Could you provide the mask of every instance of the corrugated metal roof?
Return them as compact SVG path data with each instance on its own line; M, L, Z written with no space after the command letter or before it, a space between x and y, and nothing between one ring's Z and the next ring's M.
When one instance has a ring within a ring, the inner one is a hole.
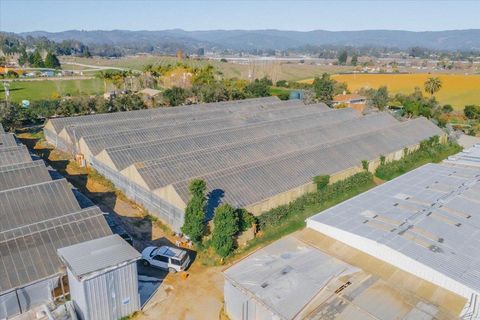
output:
M141 258L141 254L118 235L112 235L76 244L75 245L58 249L58 254L76 277L80 278L91 273L111 268L127 262L135 261Z
M51 180L50 175L42 159L37 161L23 163L4 166L0 167L0 191L39 183L44 182Z
M331 226L377 242L410 257L456 281L476 290L480 290L480 169L473 167L443 164L428 164L401 176L391 181L310 218L310 220Z

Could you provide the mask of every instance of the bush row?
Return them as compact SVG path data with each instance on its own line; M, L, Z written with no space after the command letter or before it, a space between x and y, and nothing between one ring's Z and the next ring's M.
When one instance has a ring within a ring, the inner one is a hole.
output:
M315 205L323 202L332 200L340 196L345 193L371 182L373 178L372 174L365 171L329 185L324 185L315 192L306 194L286 205L282 205L272 209L264 213L258 217L258 224L260 229L264 229L268 226L274 226L278 225L288 218L299 213L309 206Z

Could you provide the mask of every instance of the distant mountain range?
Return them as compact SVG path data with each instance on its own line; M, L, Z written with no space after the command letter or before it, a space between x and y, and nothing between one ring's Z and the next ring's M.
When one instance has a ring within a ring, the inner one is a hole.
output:
M45 37L53 41L76 40L88 45L136 46L149 44L155 46L165 43L172 43L179 44L187 48L227 49L238 50L267 49L281 50L306 46L348 46L359 47L366 46L405 49L413 47L419 47L436 50L460 51L480 50L480 29L422 32L383 30L349 31L330 31L318 30L305 32L295 31L265 30L222 30L200 31L187 31L179 29L157 31L130 31L124 30L100 31L84 31L74 30L59 32L49 32L39 31L20 33L21 36Z

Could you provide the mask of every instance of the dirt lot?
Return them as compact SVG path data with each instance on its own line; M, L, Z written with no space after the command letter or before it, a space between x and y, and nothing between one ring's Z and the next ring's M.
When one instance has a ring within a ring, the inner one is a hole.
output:
M169 229L154 219L142 208L126 198L123 194L114 188L110 182L94 172L80 167L75 163L70 155L54 149L45 143L40 132L26 132L17 134L18 138L32 150L67 179L72 185L89 198L105 212L111 213L117 221L134 239L134 246L140 251L148 245L172 245L176 240ZM161 270L140 270L148 276L160 277L163 281L159 289L142 310L134 319L218 319L223 305L223 277L221 272L225 267L218 267L206 266L197 260L190 268L186 278L181 274L170 274L165 276ZM194 258L196 252L190 252Z

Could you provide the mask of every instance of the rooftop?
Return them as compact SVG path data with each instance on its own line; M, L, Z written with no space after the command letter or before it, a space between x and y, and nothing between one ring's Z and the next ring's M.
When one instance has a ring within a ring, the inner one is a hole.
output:
M431 302L416 295L415 290L408 291L392 282L387 282L379 276L336 258L304 241L313 239L297 233L285 237L264 248L260 249L232 266L224 272L226 279L244 292L249 298L254 300L261 306L271 311L282 319L351 319L374 320L401 319L452 319L451 314L434 304L439 301ZM398 280L403 280L410 283L415 279L407 275L396 274ZM435 293L440 296L449 294L441 290ZM428 285L423 283L424 292ZM228 287L225 293L228 300ZM354 257L361 258L357 252ZM463 304L465 299L460 299Z
M361 161L365 159L369 160L377 158L382 154L387 154L415 144L434 135L441 135L441 130L426 119L419 118L391 127L377 131L369 132L337 141L310 146L306 148L253 162L232 167L200 176L207 182L207 192L214 191L225 201L235 206L244 207L305 184L311 182L312 177L322 174L330 174L342 171L351 167L360 166ZM189 178L179 182L174 183L173 187L186 204L190 196L188 190Z
M17 146L17 144L14 135L9 133L5 134L2 133L2 131L0 131L0 148L13 147Z
M461 152L455 155L448 158L445 162L447 163L459 165L464 165L476 167L480 168L480 143L476 143L471 147L467 149L465 149Z
M131 246L124 240L120 236L115 234L92 240L76 244L71 246L58 249L58 254L68 267L73 274L79 279L92 273L102 271L122 264L140 259L141 257L140 253Z
M421 167L314 216L307 220L308 226L318 230L339 230L374 242L379 248L386 247L414 260L469 288L480 291L480 217L478 209L480 204L480 170L474 167L444 164L428 164ZM343 237L346 242L350 239Z
M12 147L0 148L0 167L2 166L20 163L27 162L31 162L32 160L28 151L27 147L23 146L16 146Z

